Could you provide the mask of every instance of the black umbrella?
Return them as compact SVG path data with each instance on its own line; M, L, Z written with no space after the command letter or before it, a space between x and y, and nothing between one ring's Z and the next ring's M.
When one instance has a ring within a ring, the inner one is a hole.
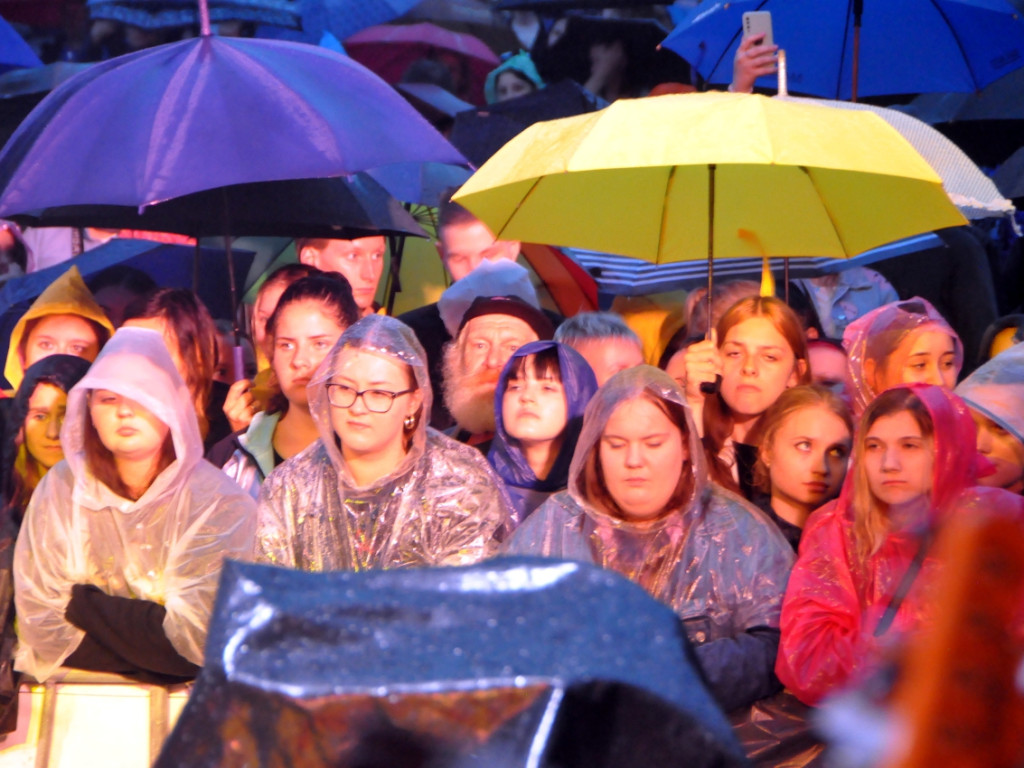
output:
M516 558L465 567L358 572L311 573L239 563L225 564L206 646L206 662L190 698L155 766L301 765L313 768L340 766L535 766L539 768L629 768L653 765L738 766L747 764L726 720L705 687L678 617L636 585L615 573L582 563Z

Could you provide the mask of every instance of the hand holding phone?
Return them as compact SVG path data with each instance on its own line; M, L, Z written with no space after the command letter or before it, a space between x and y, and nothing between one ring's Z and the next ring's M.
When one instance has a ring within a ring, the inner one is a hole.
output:
M759 12L744 12L742 19L744 34L735 56L733 78L730 91L751 93L757 78L776 73L776 53L778 49L773 40L771 13Z
M763 38L756 45L774 46L771 13L767 11L749 11L742 14L743 37L746 38L757 35L763 35Z

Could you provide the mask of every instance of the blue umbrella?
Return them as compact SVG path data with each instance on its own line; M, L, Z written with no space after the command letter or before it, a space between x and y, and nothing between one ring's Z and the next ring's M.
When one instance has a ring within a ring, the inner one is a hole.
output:
M727 83L731 80L734 55L741 39L741 16L746 11L763 10L772 12L774 41L786 50L789 88L793 91L836 99L854 99L858 96L977 90L1024 64L1024 21L1020 12L1004 0L772 0L716 0L699 4L662 44L688 61L708 83ZM776 89L776 77L763 78L764 86Z
M154 30L196 25L200 23L200 14L195 0L87 0L90 18L112 20L144 29ZM271 24L288 28L299 28L301 24L298 1L293 0L209 0L209 17L212 22L239 21L260 24Z
M42 62L32 49L11 25L0 16L0 72L12 69L38 67L42 66Z
M355 61L327 50L298 43L205 36L129 54L97 64L60 85L31 113L0 154L0 211L11 214L68 205L113 205L142 207L187 194L234 184L343 175L396 163L466 163L463 157L392 88Z

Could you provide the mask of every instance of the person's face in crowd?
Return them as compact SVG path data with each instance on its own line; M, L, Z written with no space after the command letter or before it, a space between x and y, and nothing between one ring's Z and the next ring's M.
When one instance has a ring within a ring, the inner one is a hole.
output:
M653 521L662 515L678 484L689 455L682 433L661 408L645 398L635 398L624 402L615 409L604 428L599 444L599 460L607 491L629 522Z
M524 96L535 91L536 87L531 81L525 78L513 70L506 70L499 75L496 80L495 87L498 102L500 102Z
M446 225L439 230L439 241L443 262L453 281L458 281L470 273L484 260L495 260L503 258L512 261L517 259L521 244L517 241L495 240L493 233L481 221L465 221Z
M410 391L414 386L409 368L390 358L359 350L350 350L342 354L336 373L331 377L329 398L340 398L362 392L367 394L359 396L347 407L330 406L330 417L332 426L341 443L341 450L347 460L368 459L391 456L399 457L405 453L405 419L415 415L422 404L422 393L417 389ZM388 407L385 413L375 412L369 406L377 408ZM402 393L391 399L388 395Z
M845 353L830 344L821 344L811 343L808 347L809 360L813 382L825 386L837 394L849 405L852 401L852 385L849 372L848 359Z
M224 333L218 332L217 337L218 352L217 365L213 376L214 380L231 385L235 381L234 370L234 339L232 333ZM243 376L251 380L257 375L257 365L254 351L251 344L247 338L242 337L240 341L243 358Z
M636 343L629 339L615 338L593 339L575 342L571 345L588 363L594 372L598 386L602 385L615 374L620 371L640 365L644 362L642 351Z
M124 326L143 328L155 331L161 335L175 367L183 381L188 381L188 368L180 353L178 341L173 328L162 317L152 317L150 318L133 318L125 321Z
M878 393L899 384L912 383L927 383L952 389L956 383L955 345L952 336L937 326L929 324L907 335L896 348L885 363L880 367L874 390Z
M347 279L351 286L355 302L363 316L372 312L375 298L383 270L386 248L385 239L382 235L349 240L331 239L325 248L319 249L308 246L303 248L300 257L300 261L323 271L339 273Z
M127 306L139 296L124 286L116 285L110 285L101 289L94 294L94 298L115 328L119 328L124 322L124 316Z
M524 321L513 316L492 314L479 316L468 321L456 340L446 351L445 370L445 390L446 404L459 425L475 435L494 430L494 396L501 370L514 352L527 343L538 340L537 333Z
M524 444L551 443L559 439L564 431L568 417L567 402L563 384L551 371L538 376L533 364L536 356L529 356L518 378L509 378L502 400L502 415L505 428L509 435Z
M284 281L275 281L274 283L261 289L253 306L251 319L253 341L269 360L272 356L272 339L267 338L266 325L287 285Z
M686 368L685 364L686 354L686 346L676 352L669 360L665 367L666 372L684 392L686 389Z
M844 420L824 406L817 405L803 408L790 414L777 429L770 444L763 447L763 459L769 470L772 500L779 498L788 506L795 506L808 513L837 496L846 474L851 447L852 436Z
M307 387L314 373L345 329L324 307L322 303L315 300L303 300L290 303L282 309L277 319L273 347L272 367L282 392L290 403L308 409Z
M24 370L41 359L54 354L65 354L80 357L91 362L95 360L99 352L99 339L93 325L82 316L71 314L45 315L34 323L26 338L22 363Z
M862 457L870 490L878 501L890 507L913 504L929 494L932 487L934 455L932 440L924 436L916 419L910 411L904 410L877 419L869 428L863 440L864 449Z
M149 410L134 400L109 390L95 390L90 394L89 403L90 417L102 443L117 459L134 463L152 461L158 457L170 429Z
M23 428L23 439L28 454L42 467L47 470L63 459L63 452L59 437L60 430L66 411L67 394L60 388L52 384L42 382L37 385L28 402L28 409Z
M1024 444L1012 434L992 420L977 411L971 410L977 429L977 450L995 465L996 470L994 474L979 479L979 485L1002 488L1017 493L1024 491Z
M721 395L732 411L739 417L752 417L762 414L785 389L797 385L799 378L799 371L794 353L786 340L768 317L752 317L737 324L728 330L721 344L723 361Z

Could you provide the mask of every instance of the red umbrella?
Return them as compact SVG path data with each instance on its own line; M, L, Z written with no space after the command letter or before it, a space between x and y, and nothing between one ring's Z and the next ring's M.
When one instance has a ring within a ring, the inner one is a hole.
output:
M419 59L432 59L444 63L452 72L456 95L477 104L483 104L483 87L487 74L500 64L500 59L485 43L473 35L451 31L430 23L403 25L381 25L362 30L344 41L345 48L351 57L368 68L393 85L399 82L411 63Z

